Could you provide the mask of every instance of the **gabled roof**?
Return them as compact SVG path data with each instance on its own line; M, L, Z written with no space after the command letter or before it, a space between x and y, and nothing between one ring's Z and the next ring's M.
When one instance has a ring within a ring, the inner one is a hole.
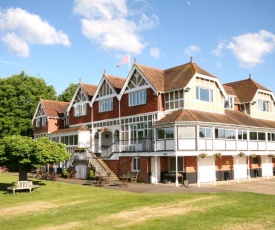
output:
M45 111L45 115L48 117L56 118L63 117L67 107L68 107L70 103L68 102L64 102L60 101L50 100L40 99L40 100L37 107L33 117L32 119L32 123L33 122L40 107L40 105L42 106L44 111Z
M228 95L235 96L234 98L234 102L236 103L240 103L240 102L234 90L231 86L225 85L223 85L223 86L225 90Z
M191 62L185 64L175 67L164 70L162 70L146 66L145 66L135 63L136 66L141 72L148 80L151 84L157 91L162 92L170 91L186 87L190 81L194 76L196 73L204 75L209 77L216 78L218 78L200 67L195 63Z
M90 131L84 126L76 126L74 127L59 129L51 133L52 134L50 135L55 134L70 133L80 131Z
M252 118L248 115L242 112L233 110L225 110L225 114L220 114L200 111L194 110L187 110L181 109L183 110L177 110L166 116L160 120L155 122L156 125L162 125L174 123L189 122L197 122L212 123L228 125L234 125L250 127L267 128L275 128L275 121L272 121Z
M264 90L262 91L273 92L261 85L255 81L251 79L251 77L247 78L249 79L233 82L224 84L233 88L237 95L241 103L250 102L253 100L255 95L258 90Z
M63 116L64 112L65 114L66 109L69 104L69 102L65 102L59 101L50 100L40 99L40 102L48 118L49 117L59 117L60 115Z
M94 95L96 91L97 87L96 85L85 84L85 83L80 82L79 84L82 88L84 92L85 92L89 99L90 100Z
M115 89L116 93L118 93L119 94L126 80L125 78L118 77L106 74L104 74L105 77L112 87Z

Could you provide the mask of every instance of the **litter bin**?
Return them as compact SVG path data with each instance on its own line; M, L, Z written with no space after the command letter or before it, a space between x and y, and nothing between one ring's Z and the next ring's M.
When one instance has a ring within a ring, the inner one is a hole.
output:
M232 179L230 177L230 172L224 172L224 177L225 181Z

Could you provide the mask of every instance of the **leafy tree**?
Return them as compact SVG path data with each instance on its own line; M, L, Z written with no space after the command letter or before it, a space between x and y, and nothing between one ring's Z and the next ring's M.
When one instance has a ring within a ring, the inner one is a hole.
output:
M58 96L58 100L60 101L69 102L71 101L78 86L78 84L72 83Z
M57 163L69 159L69 154L66 150L66 146L64 144L50 141L47 137L43 137L37 140L35 140L30 137L15 135L13 136L6 136L0 140L0 163L10 163L17 164L19 171L19 180L27 180L27 173L32 165L37 165L49 163Z
M43 78L38 78L27 76L23 71L19 74L9 77L0 79L0 138L6 135L13 135L17 134L25 136L32 136L33 132L33 127L31 121L34 114L40 98L52 100L56 100L56 92L53 86L47 86Z

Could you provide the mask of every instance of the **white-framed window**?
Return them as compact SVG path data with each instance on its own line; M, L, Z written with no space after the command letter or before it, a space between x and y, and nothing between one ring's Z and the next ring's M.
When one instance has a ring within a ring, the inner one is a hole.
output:
M40 117L38 118L36 118L36 127L40 127Z
M238 140L247 140L248 135L246 130L238 130Z
M129 94L129 106L135 106L137 105L146 104L146 91L145 89L143 90L130 93Z
M100 100L99 103L99 112L102 112L109 111L113 110L113 98L109 98L109 99Z
M271 110L270 101L264 100L262 99L258 99L258 109L261 111L270 112Z
M230 129L216 128L215 131L215 138L218 139L236 139L235 131L234 129Z
M200 127L199 130L199 137L203 139L212 139L212 128L206 127Z
M178 127L178 138L195 138L195 127Z
M211 89L201 87L197 86L196 89L196 99L202 101L209 102L213 102L213 90Z
M273 142L275 142L275 133L270 133L266 134L268 135L268 141Z
M138 157L133 157L132 160L132 171L140 171L140 158Z
M157 131L157 139L174 139L174 127L170 127L166 128L158 128Z
M87 114L87 108L86 110L87 104L85 103L81 104L79 104L74 107L74 110L75 114L74 112L75 117L83 116Z
M165 109L168 110L174 109L183 108L184 104L184 91L182 88L181 90L173 91L165 94Z
M42 116L42 126L45 127L46 125L47 119L48 118L44 116L43 118Z
M224 108L233 109L234 107L234 98L232 97L228 97L228 100L224 100Z

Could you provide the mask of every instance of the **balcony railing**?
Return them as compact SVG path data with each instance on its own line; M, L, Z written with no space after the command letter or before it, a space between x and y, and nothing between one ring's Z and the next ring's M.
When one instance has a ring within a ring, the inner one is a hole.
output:
M113 153L118 152L149 152L153 151L153 140L149 138L143 138L145 139L135 140L122 140L114 142L112 145L106 146L102 145L101 148L101 157L110 157Z

